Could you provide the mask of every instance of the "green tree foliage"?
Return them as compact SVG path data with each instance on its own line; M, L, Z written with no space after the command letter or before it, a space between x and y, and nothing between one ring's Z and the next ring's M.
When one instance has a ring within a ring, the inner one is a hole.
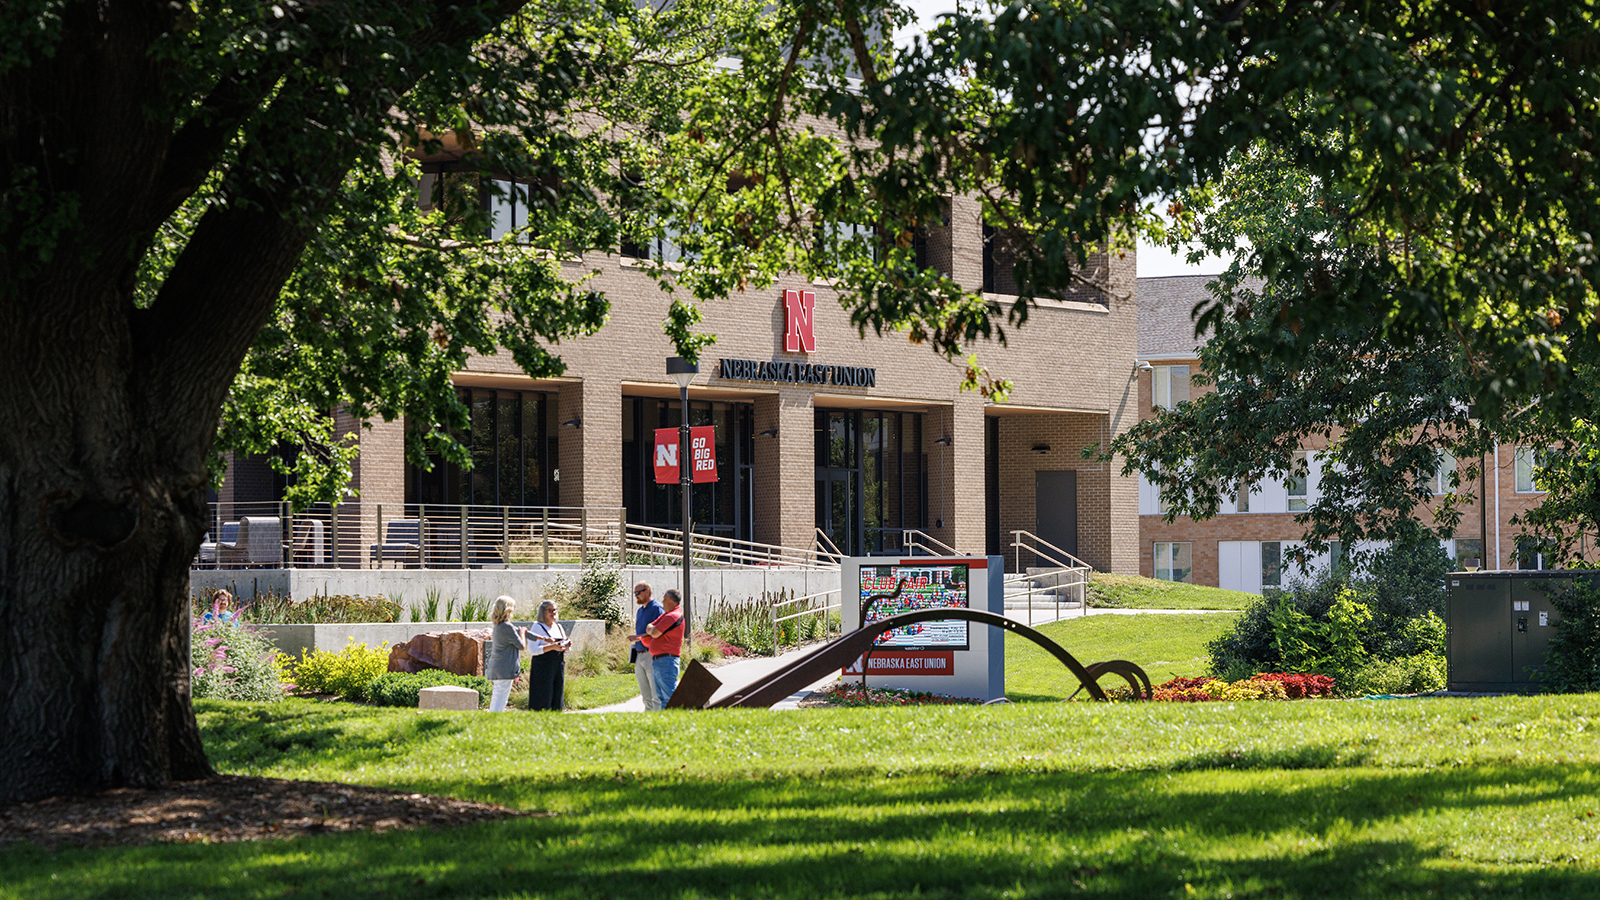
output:
M1214 674L1230 682L1262 672L1310 672L1335 676L1340 692L1387 693L1442 688L1444 581L1448 560L1434 541L1415 545L1391 547L1377 554L1365 570L1323 570L1308 578L1292 578L1284 590L1271 591L1245 609L1230 631L1208 644Z
M1262 147L1341 199L1348 214L1337 231L1288 230L1254 247L1253 269L1274 286L1269 313L1287 327L1255 330L1231 348L1230 369L1240 372L1302 360L1337 332L1375 336L1405 349L1440 340L1465 359L1463 395L1493 419L1535 397L1553 411L1582 396L1573 379L1572 348L1600 339L1594 235L1600 234L1595 122L1600 120L1600 29L1592 6L1556 0L1489 6L1434 2L1246 4L1185 0L1125 0L1113 3L1013 3L986 22L979 13L952 17L882 83L867 82L853 120L871 126L897 164L874 167L872 185L891 204L920 195L975 190L986 196L991 221L1019 225L1038 238L1026 280L1042 292L1066 284L1085 244L1151 214L1147 200L1211 184L1238 155ZM1200 327L1219 328L1237 309L1221 297L1200 310ZM1338 261L1316 250L1329 240L1345 251Z
M1555 631L1549 642L1545 663L1545 670L1539 679L1553 691L1565 693L1600 691L1600 583L1590 578L1575 579L1551 592L1550 600L1558 615Z

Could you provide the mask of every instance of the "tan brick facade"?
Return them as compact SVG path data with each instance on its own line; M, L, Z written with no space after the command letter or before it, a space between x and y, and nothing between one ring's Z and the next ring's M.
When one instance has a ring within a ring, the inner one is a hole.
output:
M965 552L983 552L989 539L986 494L986 421L998 417L1001 550L1014 530L1034 531L1034 472L1067 469L1077 471L1079 554L1098 568L1132 573L1138 565L1137 482L1116 474L1117 465L1083 459L1083 447L1107 442L1136 419L1134 260L1128 257L1100 255L1089 270L1105 281L1113 302L1103 303L1086 290L1078 300L1040 302L1023 328L1007 327L1008 346L981 344L974 352L996 375L1016 383L1010 403L994 404L958 388L964 371L894 333L860 338L831 287L794 278L704 305L704 329L718 338L704 353L691 399L751 403L754 432L752 540L794 547L811 547L815 526L814 410L830 407L922 413L927 481L926 529L932 536ZM620 443L624 397L677 397L677 388L664 373L664 360L674 352L660 328L669 303L652 279L626 258L592 255L566 269L575 277L598 270L589 284L611 298L610 321L597 335L567 342L557 348L569 367L567 377L540 381L524 376L507 353L474 358L456 380L461 385L550 392L558 405L558 422L581 420L581 427L558 427L561 506L622 507ZM358 484L364 501L399 502L404 483L403 424L374 422L362 435L363 455ZM876 386L768 383L719 377L719 358L873 367ZM929 256L966 285L982 282L982 232L976 201L960 197L952 203L951 226L929 237L940 244ZM784 350L784 288L816 291L814 354L791 353ZM1029 449L1040 440L1052 445L1047 455Z
M1138 572L1149 577L1154 575L1154 543L1176 541L1191 543L1192 583L1213 586L1219 585L1219 541L1266 541L1297 542L1303 538L1304 528L1294 521L1294 514L1273 512L1223 513L1201 523L1182 516L1169 523L1159 515L1139 515ZM1483 458L1488 467L1487 511L1475 502L1462 504L1463 515L1452 536L1459 540L1478 540L1487 529L1485 568L1516 568L1516 526L1511 519L1539 505L1543 493L1517 493L1513 445L1503 445L1493 452ZM1142 421L1154 415L1151 371L1140 371L1137 384L1139 417ZM1189 365L1191 373L1199 370L1199 359L1163 357L1156 365ZM1325 448L1327 440L1317 436L1303 443L1303 449L1315 450ZM1191 387L1193 398L1213 389ZM1462 487L1478 494L1478 483ZM1419 513L1428 516L1431 506ZM1462 468L1473 462L1461 460Z

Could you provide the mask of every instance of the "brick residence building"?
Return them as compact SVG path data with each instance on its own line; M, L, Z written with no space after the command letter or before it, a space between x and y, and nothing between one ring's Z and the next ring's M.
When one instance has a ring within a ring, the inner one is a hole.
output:
M792 277L760 290L705 304L703 330L718 337L701 355L700 373L689 390L692 425L714 425L719 481L694 490L696 531L792 548L812 548L819 530L845 553L892 552L902 546L903 529L917 529L964 552L1010 553L1013 530L1031 532L1102 570L1131 573L1139 568L1138 482L1080 454L1083 446L1105 442L1132 425L1149 386L1136 378L1135 258L1094 258L1090 270L1107 288L1040 302L1024 328L1009 330L1009 346L978 346L982 363L1017 385L1008 403L994 404L959 390L960 371L897 335L860 338L829 285ZM527 378L506 353L474 358L453 382L471 409L471 471L438 462L430 473L405 462L405 423L374 421L359 430L360 456L351 487L359 493L360 513L340 511L336 565L369 566L368 546L379 537L373 510L382 503L386 519L417 515L416 506L624 508L628 524L680 528L679 487L653 483L653 430L679 425L678 387L664 372L672 347L661 330L669 302L639 265L640 256L674 252L660 245L587 256L569 265L574 277L600 269L590 283L611 301L610 321L596 335L561 343L569 374L548 380ZM924 259L967 286L990 288L1004 301L1010 271L985 239L977 201L955 198L947 226L926 233ZM281 499L283 486L260 458L234 460L218 496L218 522L247 506ZM798 318L809 317L810 343L790 344Z
M1303 446L1309 463L1309 478L1288 483L1256 484L1243 503L1224 500L1218 515L1203 523L1181 516L1170 523L1164 522L1157 490L1141 475L1139 488L1140 572L1146 576L1257 593L1283 582L1285 550L1298 543L1303 532L1293 516L1317 498L1319 442ZM1205 288L1212 276L1138 278L1139 418L1143 421L1207 388L1192 385L1190 375L1198 370L1199 355L1189 311L1209 296ZM1532 448L1498 444L1486 458L1488 476L1486 521L1489 550L1483 568L1543 568L1544 562L1539 553L1518 554L1514 516L1538 505L1543 495L1536 489ZM1484 545L1484 510L1475 502L1466 506L1455 536L1443 545L1457 561L1480 556ZM1448 490L1448 475L1441 471L1434 476L1434 494ZM1329 563L1326 553L1314 563L1321 568Z

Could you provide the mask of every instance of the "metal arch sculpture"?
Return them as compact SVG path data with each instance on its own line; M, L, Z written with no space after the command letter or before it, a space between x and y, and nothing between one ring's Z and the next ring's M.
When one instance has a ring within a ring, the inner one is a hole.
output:
M1097 680L1107 674L1118 675L1126 681L1137 699L1152 699L1152 688L1146 673L1136 664L1123 660L1110 660L1085 666L1067 651L1042 633L999 614L980 610L951 608L919 610L887 618L828 643L790 664L734 692L704 708L768 707L834 670L838 670L869 651L879 636L895 628L926 621L961 620L989 625L1011 631L1036 643L1061 662L1076 678L1093 699L1104 702L1108 699Z

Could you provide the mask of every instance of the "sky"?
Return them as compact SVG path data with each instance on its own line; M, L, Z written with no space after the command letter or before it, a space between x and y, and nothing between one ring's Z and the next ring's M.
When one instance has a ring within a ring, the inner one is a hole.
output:
M1155 277L1179 275L1213 275L1221 273L1231 260L1210 255L1197 265L1188 264L1185 252L1173 253L1140 239L1137 250L1137 269L1139 277ZM910 8L919 16L916 26L901 31L896 37L896 44L909 43L912 36L933 26L941 13L953 13L956 8L955 0L898 0L901 4ZM966 0L967 9L984 1Z

